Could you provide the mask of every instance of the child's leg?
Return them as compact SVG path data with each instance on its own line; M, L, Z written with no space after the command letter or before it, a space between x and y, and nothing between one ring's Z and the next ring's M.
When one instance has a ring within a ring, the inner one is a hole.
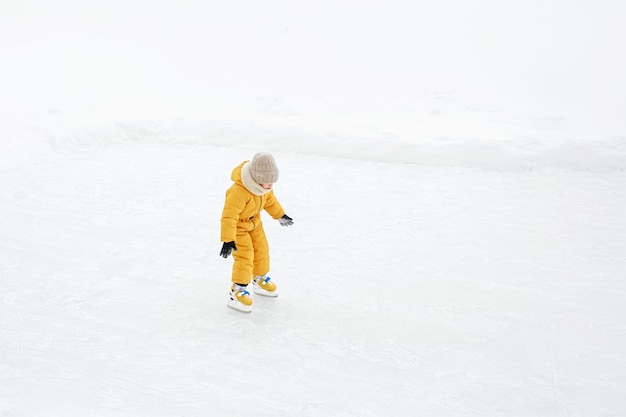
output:
M270 265L269 247L262 224L257 227L257 228L250 232L250 236L254 250L253 265L253 276L261 276L269 273Z
M253 243L249 232L244 230L238 230L236 237L236 241L237 251L233 251L232 253L234 260L232 271L232 282L243 285L246 285L250 283L252 277L254 254Z
M261 224L260 226L251 233L251 238L253 242L254 250L253 273L255 281L253 290L257 294L269 297L277 297L276 284L266 275L269 271L270 263L269 248L265 233Z

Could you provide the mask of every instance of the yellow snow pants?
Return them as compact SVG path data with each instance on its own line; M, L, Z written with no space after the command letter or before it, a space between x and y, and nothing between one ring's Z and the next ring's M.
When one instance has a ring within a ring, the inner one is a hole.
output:
M269 247L260 217L255 215L255 218L238 224L235 243L238 250L232 252L234 260L232 271L232 282L244 285L249 284L253 276L261 276L267 274L270 266Z

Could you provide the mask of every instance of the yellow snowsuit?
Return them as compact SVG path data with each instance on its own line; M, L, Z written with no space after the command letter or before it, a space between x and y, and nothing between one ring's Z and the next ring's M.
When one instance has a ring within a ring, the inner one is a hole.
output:
M249 284L253 276L260 276L268 273L270 266L269 247L263 227L260 214L264 208L273 219L281 218L286 213L274 195L273 190L259 196L252 193L244 186L241 176L242 166L249 161L244 161L232 171L231 178L235 183L226 191L226 198L221 220L221 242L228 242L234 241L238 251L232 251L234 262L232 272L232 282L243 285Z

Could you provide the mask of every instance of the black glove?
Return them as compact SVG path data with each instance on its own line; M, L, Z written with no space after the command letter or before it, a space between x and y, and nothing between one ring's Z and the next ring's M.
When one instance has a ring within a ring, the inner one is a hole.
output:
M293 219L288 216L285 213L285 215L278 219L282 227L283 226L290 226L294 224Z
M224 242L220 253L220 256L226 258L230 255L233 250L237 252L237 248L234 241L230 241L232 242Z

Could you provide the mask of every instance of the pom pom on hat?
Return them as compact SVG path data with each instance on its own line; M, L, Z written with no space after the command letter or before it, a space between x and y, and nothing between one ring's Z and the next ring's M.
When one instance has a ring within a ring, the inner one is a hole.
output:
M259 184L272 184L278 181L279 172L274 159L270 153L264 152L262 153L257 153L249 163L250 173L253 180Z

